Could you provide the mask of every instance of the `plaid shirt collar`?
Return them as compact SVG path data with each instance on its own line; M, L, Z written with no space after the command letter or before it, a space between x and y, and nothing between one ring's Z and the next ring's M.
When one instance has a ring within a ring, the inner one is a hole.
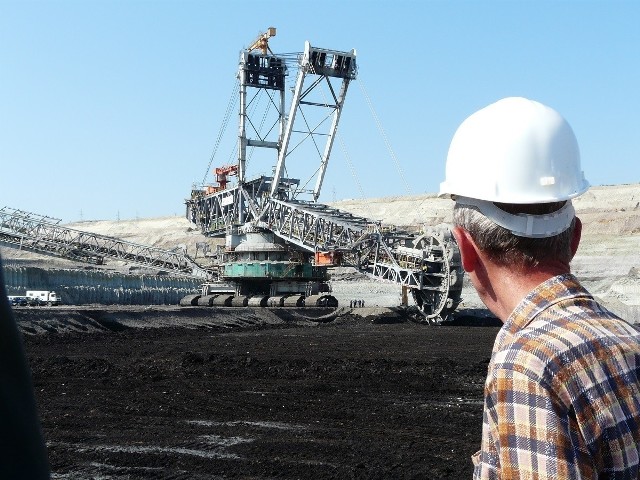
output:
M592 299L593 297L580 284L574 275L567 273L550 278L539 285L526 296L516 307L504 323L502 330L506 335L513 335L527 326L542 312L553 305L566 300L580 297Z

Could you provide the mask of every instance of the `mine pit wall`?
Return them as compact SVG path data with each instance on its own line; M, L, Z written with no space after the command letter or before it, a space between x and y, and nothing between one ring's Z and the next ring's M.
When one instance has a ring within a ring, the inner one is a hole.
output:
M92 270L83 271L60 269L44 269L32 267L4 265L4 279L8 295L25 295L26 290L53 290L60 296L63 304L70 305L100 304L107 305L177 305L182 297L189 294L197 293L202 280L172 277L160 275L122 274Z

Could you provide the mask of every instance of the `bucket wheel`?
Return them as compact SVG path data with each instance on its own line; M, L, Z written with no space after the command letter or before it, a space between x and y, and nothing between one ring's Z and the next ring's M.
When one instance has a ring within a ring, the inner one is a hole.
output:
M442 247L442 256L439 260L439 268L435 272L423 271L423 289L412 289L413 299L425 318L430 323L440 323L448 317L457 307L461 300L461 285L463 273L460 264L459 251L452 237L443 233L432 235L429 239L431 245L439 243Z

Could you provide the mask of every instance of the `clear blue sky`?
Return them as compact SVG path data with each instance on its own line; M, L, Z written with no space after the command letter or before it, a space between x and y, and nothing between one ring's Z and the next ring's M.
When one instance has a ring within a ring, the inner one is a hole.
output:
M360 197L359 183L366 198L435 192L443 178L447 148L457 126L472 112L502 97L518 95L536 99L559 110L571 122L581 147L583 169L592 185L640 182L640 1L333 1L311 2L278 0L270 1L10 1L0 1L0 204L48 215L68 221L182 215L192 183L202 181L233 89L240 50L269 26L277 27L277 36L269 42L274 53L302 51L306 39L316 46L339 50L357 49L359 74L346 99L339 131L348 156L337 143L330 163L321 201ZM234 146L237 118L234 114L214 164L226 164ZM369 109L362 86L369 96L395 156L394 161Z

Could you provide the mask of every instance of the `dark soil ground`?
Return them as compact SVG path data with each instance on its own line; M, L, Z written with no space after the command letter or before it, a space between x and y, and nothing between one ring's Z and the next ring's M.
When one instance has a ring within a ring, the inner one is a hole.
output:
M479 448L482 410L482 389L496 327L430 326L396 318L390 324L382 319L346 315L324 324L295 321L232 323L221 320L225 314L206 312L220 320L183 328L179 321L151 328L133 328L117 322L117 313L109 313L110 324L89 330L57 331L51 328L41 334L30 334L34 314L16 315L25 340L52 471L55 479L268 479L275 478L298 479L462 479L472 477L471 454ZM58 310L59 319L67 314Z

